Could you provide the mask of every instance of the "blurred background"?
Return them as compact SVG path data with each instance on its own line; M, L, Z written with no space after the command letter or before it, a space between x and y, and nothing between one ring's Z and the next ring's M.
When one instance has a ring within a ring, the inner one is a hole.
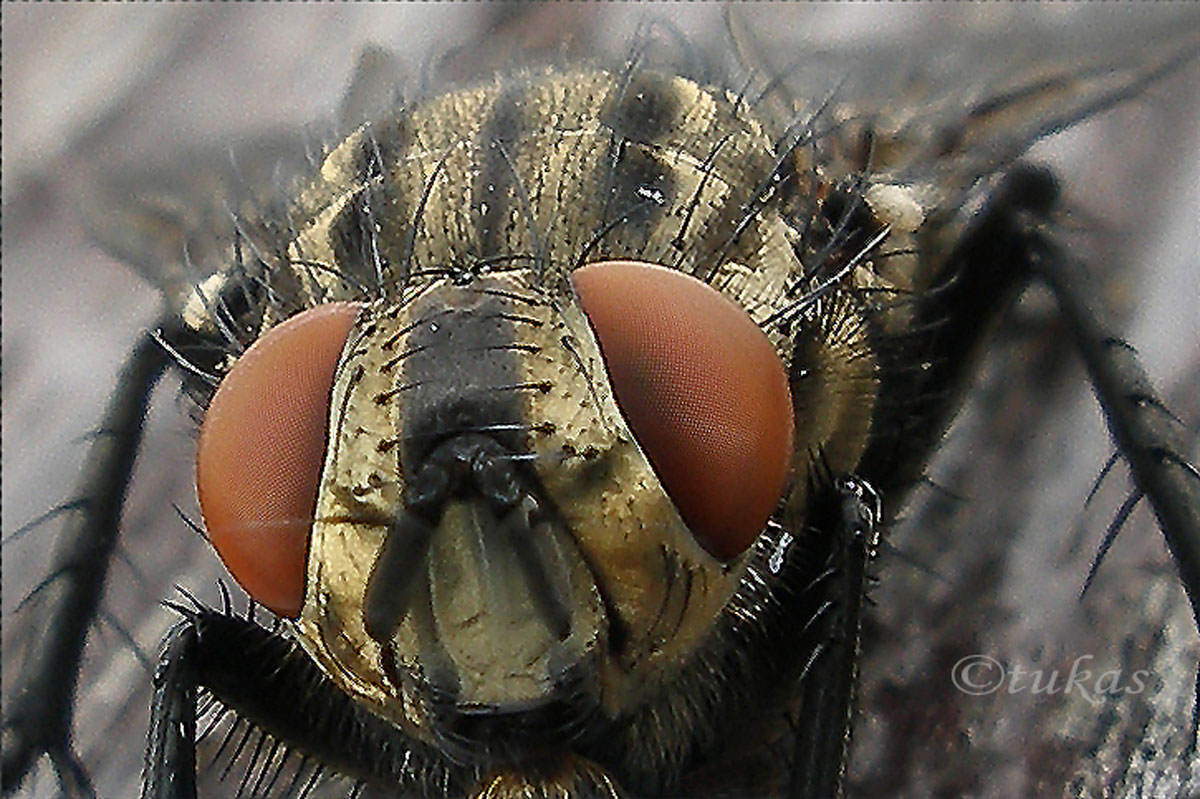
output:
M1182 754L1200 646L1167 553L1146 508L1135 513L1083 603L1077 597L1092 556L1128 486L1120 466L1088 508L1083 500L1112 449L1098 410L1044 292L1030 291L984 364L981 379L929 472L938 488L917 488L878 565L879 584L865 631L861 704L849 785L850 796L1075 796L1174 795L1198 787ZM281 130L325 130L365 44L394 49L415 84L431 63L453 74L459 58L465 73L525 52L621 51L646 13L667 17L685 38L704 43L723 36L721 9L712 4L430 4L392 5L8 4L3 17L3 672L6 693L37 611L16 606L47 572L55 520L14 537L24 525L71 497L76 474L121 364L137 336L155 319L162 300L137 274L90 243L79 213L81 199L101 177L165 163L184 151L234 149L240 140ZM1052 163L1064 177L1073 222L1086 231L1104 291L1123 311L1128 335L1190 429L1200 428L1200 225L1200 74L1194 66L1130 103L1036 147L1034 157ZM149 703L150 665L174 614L158 605L180 586L214 603L222 567L174 511L198 519L191 483L194 426L170 378L157 391L102 619L93 631L77 699L76 746L102 797L137 796ZM1014 16L1000 6L773 5L745 11L748 20L782 51L952 41L965 26L1002 30ZM1122 702L1024 692L973 697L956 692L949 677L954 661L974 653L1026 668L1067 671L1082 655L1091 670L1148 668L1154 677L1144 696ZM1071 50L1092 27L1122 24L1111 9L1062 4L1036 7L1048 50ZM21 795L55 797L55 777L45 762ZM209 787L209 796L229 795L231 787Z

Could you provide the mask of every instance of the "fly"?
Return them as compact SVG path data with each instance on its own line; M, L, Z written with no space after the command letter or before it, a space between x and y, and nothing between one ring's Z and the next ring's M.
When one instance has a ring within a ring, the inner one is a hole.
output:
M795 54L734 19L723 47L703 52L653 27L620 57L503 72L464 79L403 105L361 101L386 94L388 57L371 52L344 105L343 128L328 147L265 149L265 161L241 156L215 208L166 212L168 237L139 209L93 221L101 238L157 275L170 309L128 363L76 513L79 548L114 534L148 391L164 368L182 366L185 391L203 409L197 476L204 530L234 578L277 622L183 597L156 674L144 796L190 796L203 729L244 776L238 791L305 794L328 772L377 791L430 796L836 795L846 785L850 735L859 703L860 631L879 544L958 404L958 391L996 317L1033 277L1053 285L1082 341L1117 438L1161 517L1186 585L1195 588L1189 525L1161 507L1195 514L1195 474L1160 402L1104 328L1092 329L1092 291L1077 279L1055 178L1019 159L1034 140L1136 95L1185 65L1196 45L1186 42L1091 73L1079 66L1016 83L981 57L978 84L936 95L900 69L909 53L855 59L860 71ZM6 704L5 789L45 748L67 788L84 794L91 778L67 747L70 695L40 677L71 680L51 659L21 672L23 691ZM80 642L96 601L70 568L60 568L33 597L60 613L44 628L68 647ZM881 103L877 90L893 67L903 104ZM177 249L164 268L146 244Z

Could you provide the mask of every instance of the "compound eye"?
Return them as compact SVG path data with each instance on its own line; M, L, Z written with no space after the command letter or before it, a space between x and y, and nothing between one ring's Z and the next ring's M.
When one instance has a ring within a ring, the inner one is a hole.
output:
M208 536L233 577L256 601L283 617L297 617L303 604L309 532L313 522L318 482L324 462L331 391L338 360L361 306L348 303L330 303L301 312L265 333L239 358L219 386L205 414L200 433L197 457L197 490Z
M741 307L704 282L678 271L642 262L614 261L591 264L577 269L571 277L577 296L595 331L618 404L662 484L697 540L713 555L726 561L745 551L755 541L783 493L793 448L793 410L784 368L769 340Z

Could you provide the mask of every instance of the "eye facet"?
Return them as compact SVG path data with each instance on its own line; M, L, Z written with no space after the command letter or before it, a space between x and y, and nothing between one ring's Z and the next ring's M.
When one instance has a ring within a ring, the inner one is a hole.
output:
M350 303L329 303L301 312L268 331L238 359L218 388L203 418L197 453L197 490L208 536L233 577L258 602L284 617L297 617L303 604L309 531L312 525L318 482L324 462L331 389L339 357L361 307Z
M573 286L596 334L619 406L668 494L698 541L713 555L726 561L746 550L754 542L783 493L793 448L793 412L785 370L769 340L742 308L707 284L685 273L642 262L616 261L586 265L572 273Z

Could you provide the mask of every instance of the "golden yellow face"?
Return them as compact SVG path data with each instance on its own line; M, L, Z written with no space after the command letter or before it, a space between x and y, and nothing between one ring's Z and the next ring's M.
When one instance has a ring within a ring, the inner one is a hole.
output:
M693 647L739 582L743 557L726 564L704 550L689 531L626 423L606 381L588 381L605 370L598 346L579 308L561 308L529 283L529 275L511 274L474 280L462 287L440 282L399 306L366 309L340 367L332 403L337 409L318 497L309 555L307 594L298 625L304 647L350 690L399 723L422 707L422 686L444 676L451 684L438 687L469 708L533 707L553 697L572 670L587 671L592 702L614 714L670 671L675 661ZM413 484L434 469L424 463L456 448L495 475L513 495L497 503L474 475L436 512L410 519ZM511 341L502 358L519 351L515 373L471 347L472 325L485 320L477 342ZM411 421L421 413L464 415L459 427L496 430L484 434L446 430L446 421ZM445 380L447 391L426 405L417 384ZM371 607L396 604L380 630L368 630ZM399 563L382 554L391 536L408 536ZM610 645L610 618L621 621L626 639L619 651ZM395 353L430 352L431 372L413 355L395 362ZM671 569L689 576L688 597L682 580L666 579ZM500 395L500 383L534 387ZM493 408L498 394L512 407Z

